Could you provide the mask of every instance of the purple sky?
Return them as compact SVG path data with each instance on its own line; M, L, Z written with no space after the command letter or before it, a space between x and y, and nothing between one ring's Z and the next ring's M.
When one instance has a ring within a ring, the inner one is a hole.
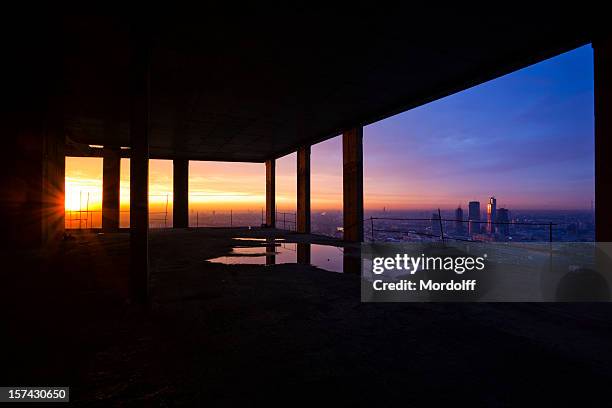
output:
M368 126L364 130L364 184L366 208L377 209L385 206L392 209L467 206L467 201L476 199L484 203L489 195L496 195L499 206L515 209L589 209L594 195L593 56L589 45L459 93L411 110ZM313 209L335 208L341 206L341 139L335 138L312 147L312 191ZM295 154L279 160L279 191L290 190L295 182Z

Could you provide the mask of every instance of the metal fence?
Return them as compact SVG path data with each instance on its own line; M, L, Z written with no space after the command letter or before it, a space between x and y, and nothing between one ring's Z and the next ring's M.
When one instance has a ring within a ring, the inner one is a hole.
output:
M276 211L275 220L276 218L276 228L291 231L296 231L296 225L297 215L294 211L293 213L289 212L282 212Z
M449 240L482 242L495 240L510 236L512 231L519 227L540 229L542 233L535 235L542 240L553 241L553 231L557 224L551 222L545 223L511 222L502 222L456 219L446 219L441 217L440 210L438 210L438 216L430 218L405 218L383 217L371 217L363 221L369 226L369 237L372 242L379 240L382 233L394 235L401 234L411 236L427 238L444 241ZM486 227L483 232L482 225Z
M65 210L65 225L67 229L97 229L102 227L102 209L95 210L89 209L93 202L91 192L84 193L79 191L79 210ZM161 197L166 200L162 200L162 210L158 211L149 211L149 224L151 228L168 228L171 219L170 212L170 205L169 194L161 195L157 195L153 194L148 197ZM120 210L120 220L122 214L129 214L129 210Z
M149 195L149 198L154 197L165 197L165 204L163 204L163 211L153 211L149 210L149 226L151 227L168 228L169 216L168 217L169 209L169 194L164 195Z
M198 211L192 212L189 225L193 227L228 227L232 228L236 226L251 226L249 225L238 225L234 222L239 220L234 218L234 212L231 208L229 211L219 211L215 210L203 211Z
M190 214L189 227L215 227L219 228L250 227L259 227L262 223L260 210L248 210L236 211L232 209L227 210L203 210L191 211Z
M190 212L189 226L194 227L252 227L256 226L259 227L265 224L265 209L259 211L249 210L235 211L231 209L222 211L214 210L201 211L199 210ZM276 227L280 229L291 231L295 231L296 227L296 213L276 211Z
M66 224L66 228L73 229L87 229L94 228L94 215L99 214L101 218L101 210L90 210L91 195L88 191L85 195L81 190L79 193L79 210L65 210ZM83 207L83 200L85 196L85 204ZM101 226L101 219L100 220L100 228Z

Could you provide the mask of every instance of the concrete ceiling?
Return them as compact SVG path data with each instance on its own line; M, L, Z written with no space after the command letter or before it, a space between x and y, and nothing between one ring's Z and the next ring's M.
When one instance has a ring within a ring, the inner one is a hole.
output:
M183 157L195 160L244 161L258 162L288 154L304 144L322 141L356 125L365 125L545 59L589 42L597 35L593 19L574 10L556 14L517 11L481 17L461 10L394 10L344 18L251 16L226 19L211 17L155 17L148 20L152 41L151 74L151 158ZM84 153L88 144L129 146L129 95L130 25L128 19L103 17L68 17L63 20L62 45L62 97L70 154Z

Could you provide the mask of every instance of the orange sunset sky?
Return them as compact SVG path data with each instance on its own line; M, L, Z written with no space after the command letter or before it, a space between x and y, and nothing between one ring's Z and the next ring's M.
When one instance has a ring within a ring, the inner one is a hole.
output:
M265 206L265 167L263 163L208 162L191 161L189 171L189 201L191 210L258 210ZM66 210L73 211L88 208L95 211L101 209L102 183L102 158L66 157ZM312 170L311 180L312 188L312 210L325 210L340 209L342 204L342 167L340 155L331 159L313 147L313 165L320 155L321 171ZM278 211L295 211L296 201L296 153L277 159L276 188L276 199ZM152 210L164 208L167 197L171 208L172 200L172 162L168 160L151 160L149 167L149 182L150 204ZM120 192L121 210L129 210L129 159L121 159L121 181ZM324 143L341 148L339 138Z

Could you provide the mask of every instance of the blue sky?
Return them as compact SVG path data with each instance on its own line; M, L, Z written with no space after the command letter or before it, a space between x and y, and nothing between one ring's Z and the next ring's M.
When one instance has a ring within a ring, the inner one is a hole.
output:
M367 126L364 130L364 188L366 208L419 209L466 207L469 200L479 200L484 203L489 195L497 196L498 205L514 209L589 209L594 195L593 49L588 45L450 96ZM341 138L337 137L312 147L312 192L313 208L339 208L342 202L342 153ZM294 206L295 154L279 159L277 195L286 193L288 207Z

